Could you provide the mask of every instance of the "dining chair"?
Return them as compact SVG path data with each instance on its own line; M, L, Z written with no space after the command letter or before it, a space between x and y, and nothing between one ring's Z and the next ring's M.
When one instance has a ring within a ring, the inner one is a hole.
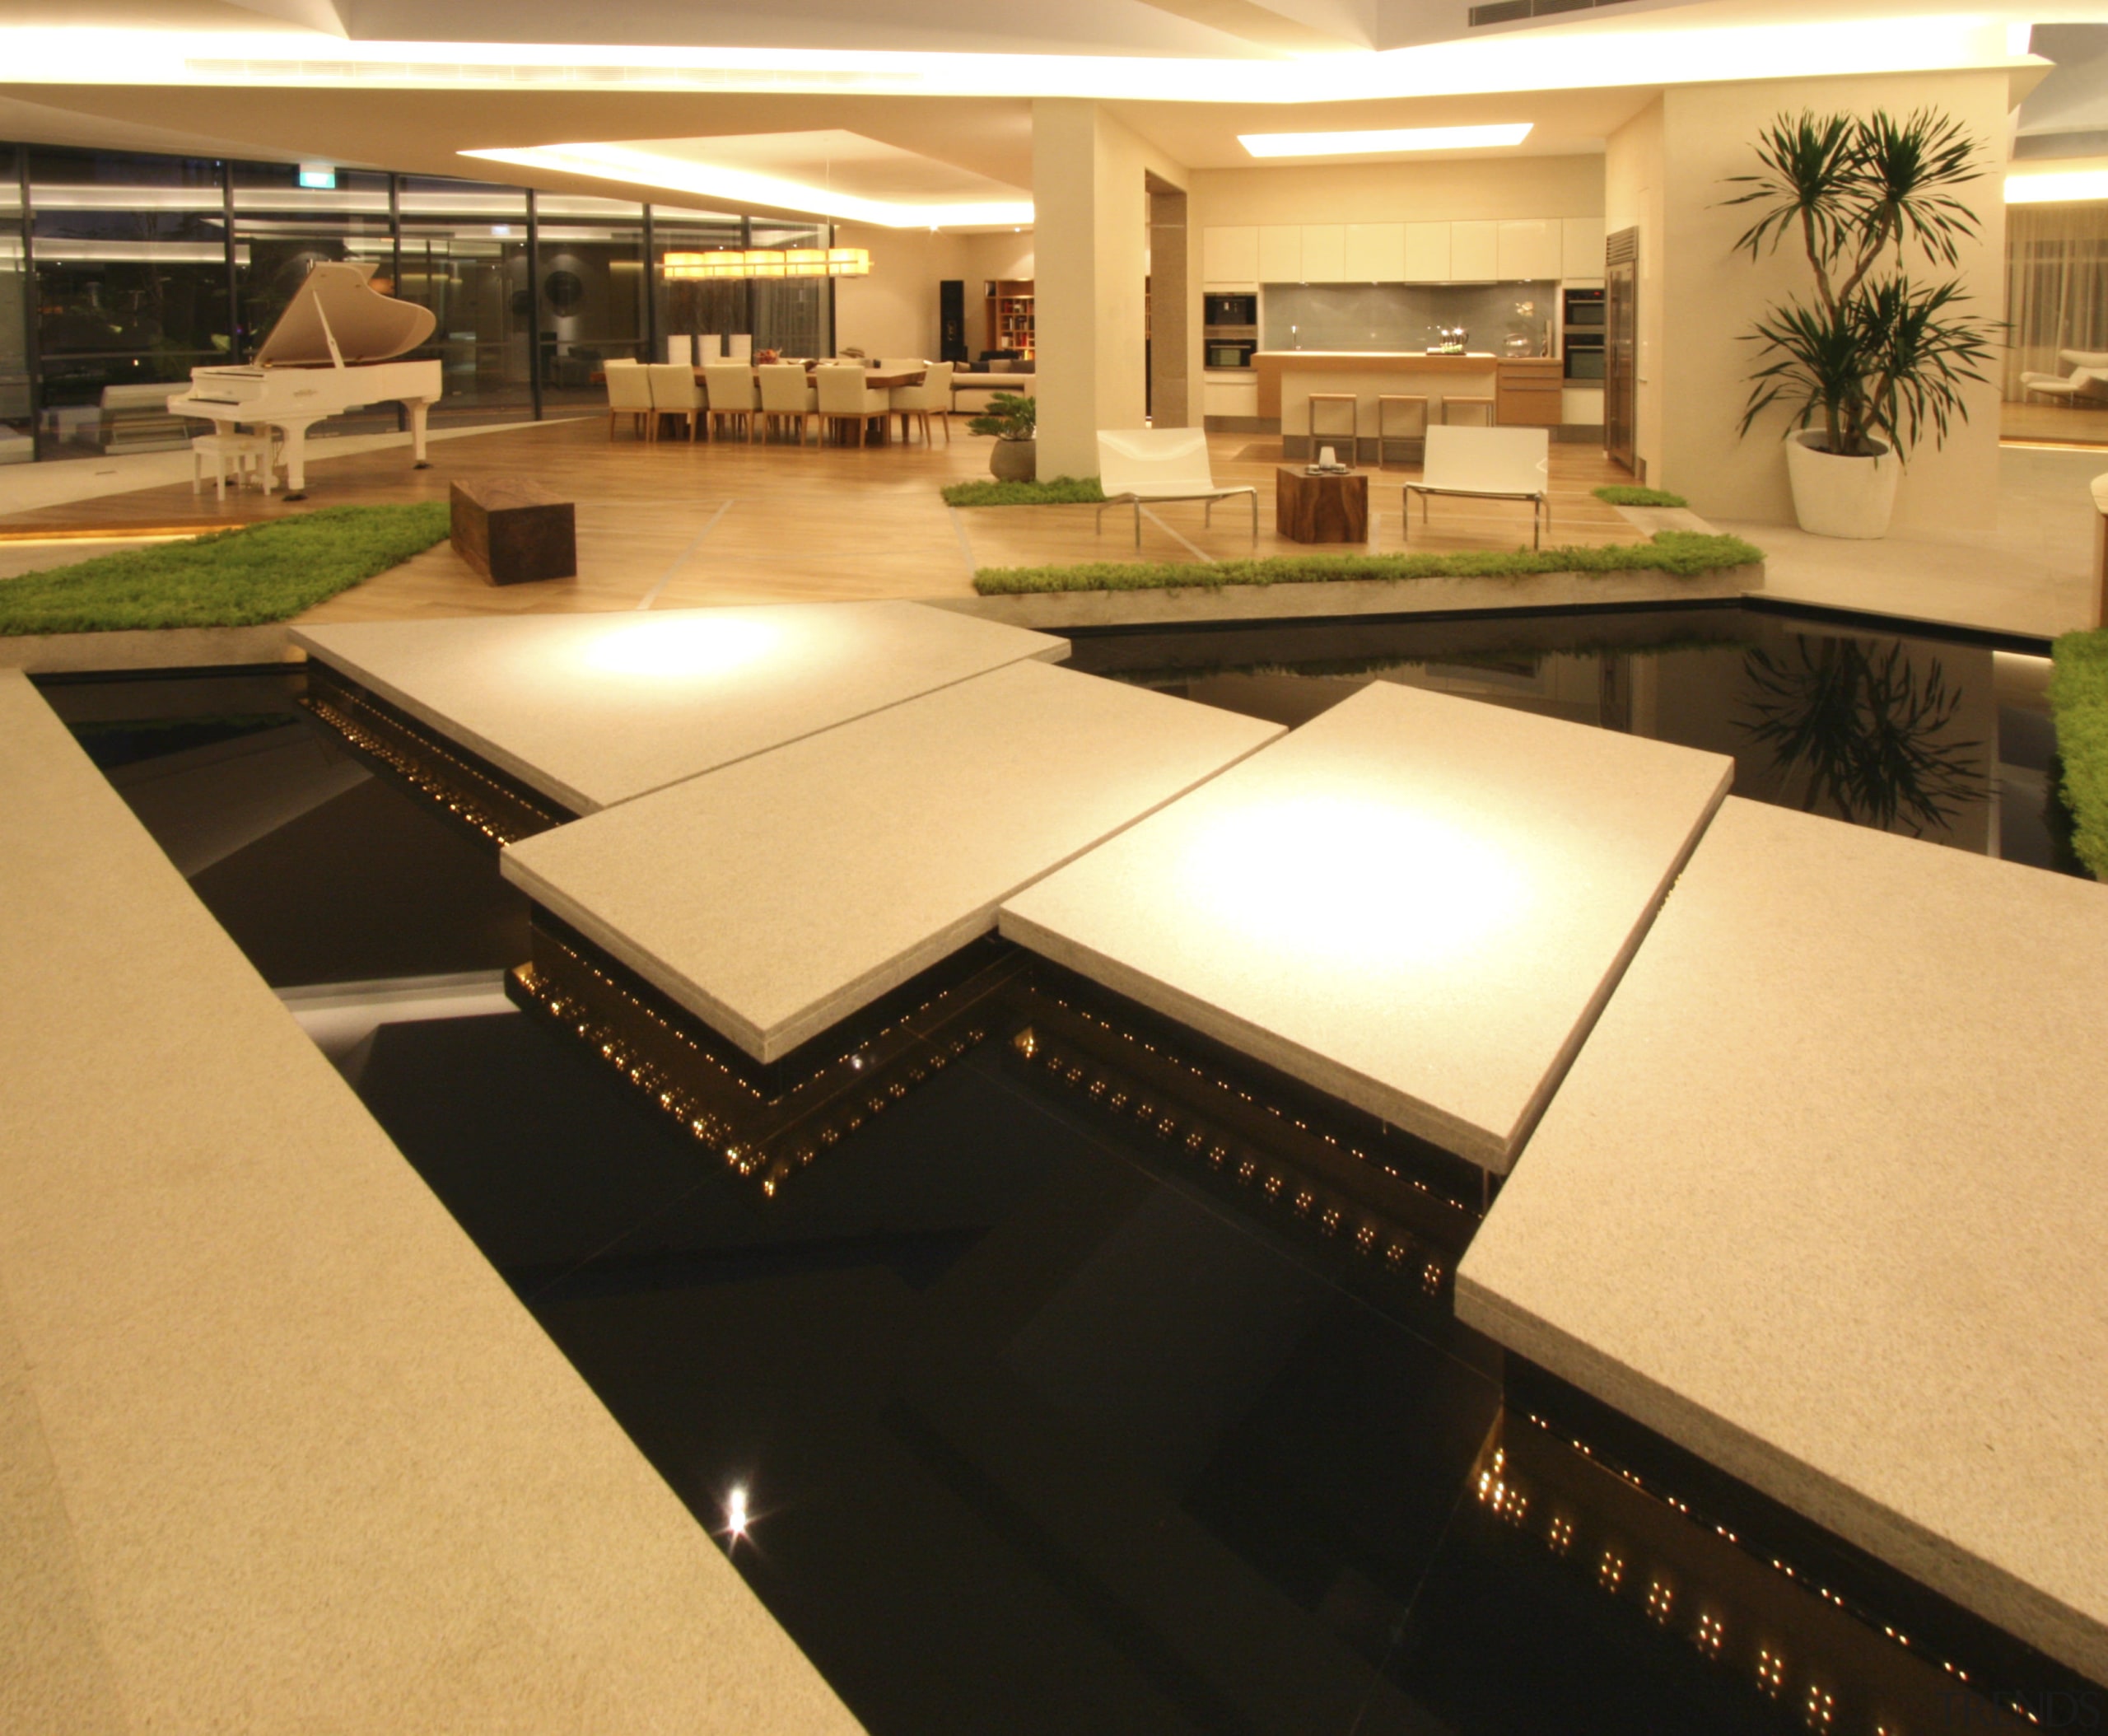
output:
M865 370L860 362L823 365L814 371L818 410L824 427L842 434L846 427L855 427L860 446L866 441L870 420L885 418L891 408L889 394L867 387L865 379Z
M763 422L763 436L765 440L771 432L781 430L786 421L794 423L799 444L804 445L808 422L817 418L818 405L817 392L801 363L761 364L754 371L759 383L759 403Z
M934 413L943 421L949 445L951 404L950 381L954 366L949 362L926 365L921 384L893 388L888 394L890 412L901 418L902 440L907 438L907 427L911 417L919 422L926 446L930 442L930 418Z
M647 366L652 404L655 434L661 431L664 418L674 415L685 419L688 438L695 439L698 421L709 402L703 386L695 380L693 365L676 362Z
M627 415L640 438L651 439L655 432L650 377L644 366L632 360L617 358L606 362L605 372L609 413L609 439L613 441L618 418Z
M736 424L742 436L752 441L755 412L758 401L753 370L746 362L707 362L704 368L709 419L713 438L729 423Z

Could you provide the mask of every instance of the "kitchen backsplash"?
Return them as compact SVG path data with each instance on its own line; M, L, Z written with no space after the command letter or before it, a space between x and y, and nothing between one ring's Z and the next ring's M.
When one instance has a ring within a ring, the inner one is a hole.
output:
M1438 342L1434 328L1462 326L1470 350L1504 353L1511 334L1528 338L1527 355L1544 354L1556 301L1557 284L1548 281L1493 284L1445 285L1271 284L1265 286L1262 302L1261 348L1271 351L1422 351Z

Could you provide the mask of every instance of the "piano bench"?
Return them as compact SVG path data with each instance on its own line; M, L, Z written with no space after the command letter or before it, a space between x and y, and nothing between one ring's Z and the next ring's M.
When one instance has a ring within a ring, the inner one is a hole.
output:
M575 506L534 483L519 479L492 479L450 484L451 546L461 558L495 586L576 576Z

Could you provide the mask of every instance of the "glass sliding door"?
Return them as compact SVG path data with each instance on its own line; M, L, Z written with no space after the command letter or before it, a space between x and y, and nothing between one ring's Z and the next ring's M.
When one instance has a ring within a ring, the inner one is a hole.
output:
M432 308L437 322L431 342L414 354L441 360L445 395L431 413L435 423L531 420L534 408L532 375L535 305L528 242L527 199L525 190L442 178L407 176L399 180L399 296Z
M2097 371L2108 364L2108 202L2075 202L2008 206L2006 213L2008 331L2003 385L2002 432L2006 438L2108 445L2108 387L2095 385L2069 394L2031 390L2022 377L2026 372L2065 379L2082 366Z
M26 268L20 181L21 155L17 147L0 145L0 464L26 461L34 456L28 341L29 296Z
M662 272L666 254L710 252L747 246L744 222L738 216L687 210L654 204L652 213L655 257L651 272L651 291L658 303L657 328L662 351L668 337L694 336L711 337L749 331L749 287L744 280L666 281Z
M541 389L544 415L605 408L605 388L592 377L612 358L646 361L649 307L642 206L639 204L571 195L539 194L536 199Z
M808 357L832 356L834 344L828 315L831 302L827 278L758 278L753 282L753 329L755 348L772 348L786 356ZM751 245L757 249L823 249L830 245L831 231L827 226L797 225L758 218L753 222Z
M371 270L371 286L383 294L395 295L395 250L389 175L377 172L338 170L333 189L303 188L292 165L232 164L230 170L236 245L236 348L242 361L254 355L315 263L350 263ZM379 404L331 418L312 431L317 436L394 431L399 413L394 404Z
M82 456L182 446L186 425L166 413L166 398L188 383L193 367L229 362L235 352L224 166L209 160L72 152L32 146L30 170L39 367L45 456Z

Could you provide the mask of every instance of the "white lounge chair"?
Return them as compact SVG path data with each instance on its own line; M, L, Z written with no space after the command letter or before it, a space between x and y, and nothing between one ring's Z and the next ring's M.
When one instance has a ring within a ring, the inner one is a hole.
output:
M1426 524L1426 496L1436 494L1480 498L1527 500L1533 507L1533 544L1541 548L1542 530L1549 523L1549 434L1544 428L1450 427L1437 425L1426 430L1422 479L1404 484L1405 530L1409 540L1411 498L1416 492L1423 497L1423 524Z
M2108 356L2068 351L2060 352L2064 359L2073 360L2082 355L2105 366L2097 367L2080 364L2068 376L2056 376L2031 370L2021 376L2024 394L2035 394L2074 403L2082 400L2108 404Z
M1195 428L1098 431L1099 483L1107 501L1097 509L1097 527L1101 533L1106 506L1131 502L1134 507L1135 545L1140 547L1141 510L1145 503L1197 500L1205 502L1204 525L1210 520L1213 503L1238 494L1251 497L1252 544L1257 541L1257 490L1248 485L1220 488L1212 480L1205 432Z

